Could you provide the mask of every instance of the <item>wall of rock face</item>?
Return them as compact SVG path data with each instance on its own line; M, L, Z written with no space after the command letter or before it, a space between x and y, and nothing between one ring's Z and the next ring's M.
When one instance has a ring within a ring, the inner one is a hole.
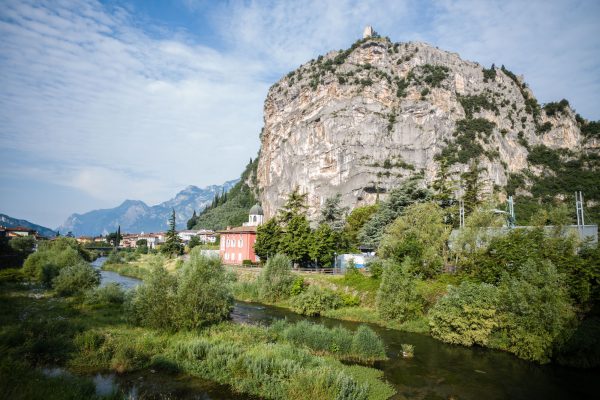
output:
M431 183L439 172L441 155L450 162L450 169L457 182L457 195L460 196L459 174L468 170L470 163L477 161L481 170L479 177L486 192L506 185L509 173L528 169L527 156L530 149L537 144L580 151L584 142L574 113L568 106L550 116L539 105L521 78L504 69L484 67L474 62L462 60L459 55L418 42L394 43L382 38L369 38L357 42L349 50L331 53L303 65L272 86L265 101L263 129L257 179L261 203L267 217L273 216L294 187L308 194L309 215L314 217L325 199L340 192L344 206L354 207L373 203L410 176L421 173L425 184Z

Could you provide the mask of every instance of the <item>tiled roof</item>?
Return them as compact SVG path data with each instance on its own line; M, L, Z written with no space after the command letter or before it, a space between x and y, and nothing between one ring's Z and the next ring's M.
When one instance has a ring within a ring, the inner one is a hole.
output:
M235 227L225 230L218 231L218 233L224 234L233 233L254 233L258 230L256 226L242 226L240 227Z

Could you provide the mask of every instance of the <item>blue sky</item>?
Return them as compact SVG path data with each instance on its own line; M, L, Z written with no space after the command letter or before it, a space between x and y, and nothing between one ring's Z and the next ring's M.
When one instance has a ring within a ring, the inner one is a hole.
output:
M248 159L258 153L263 103L269 86L290 70L328 50L346 48L359 37L367 23L394 41L422 40L487 66L504 64L517 74L523 74L541 103L567 98L575 109L586 118L600 120L600 1L381 1L206 1L184 0L162 1L105 1L71 0L50 1L8 0L0 8L0 196L0 212L56 228L71 213L116 206L126 199L140 199L152 205L166 200L188 185L207 186L238 177Z

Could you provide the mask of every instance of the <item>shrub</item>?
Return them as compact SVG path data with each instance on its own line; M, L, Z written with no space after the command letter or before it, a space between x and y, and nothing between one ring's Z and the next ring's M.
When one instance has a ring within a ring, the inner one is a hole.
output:
M386 359L384 343L375 332L370 328L364 325L361 325L354 335L351 348L354 355L361 361L370 362L377 360Z
M299 295L292 298L291 304L294 311L304 315L313 316L318 316L326 310L335 309L341 306L341 300L335 292L327 289L320 289L312 285L308 287L308 289Z
M157 262L152 266L152 270L147 279L127 299L126 309L129 317L132 322L142 326L174 330L181 329L188 330L197 328L203 325L223 320L228 317L233 305L233 299L230 292L229 279L221 265L219 259L201 256L200 249L196 248L190 253L190 260L185 263L176 276L170 275L162 265Z
M557 271L555 266L548 262L538 263L529 260L518 268L517 273L513 275L504 274L500 283L498 301L501 318L499 340L500 345L521 358L542 363L549 362L555 346L563 342L570 331L575 317L570 301L568 293L563 283L564 279Z
M268 260L258 280L260 293L261 297L268 301L275 301L289 297L292 283L294 279L291 272L291 261L286 255L278 254Z
M59 239L39 243L38 251L30 255L25 261L23 269L23 273L28 277L51 288L53 279L56 277L61 269L67 266L72 266L89 259L89 253L81 248L77 243L75 239L67 238L57 238Z
M296 296L300 294L304 291L306 286L304 280L304 278L300 276L296 276L298 277L295 277L291 285L290 290L290 295L292 296Z
M457 287L450 287L447 295L441 298L431 310L429 314L431 332L432 336L445 342L470 346L474 344L487 345L491 332L497 325L496 317L498 292L495 286L483 283L473 283L465 281Z
M25 276L22 270L23 269L8 268L10 269L6 269L0 270L0 284L2 283L15 282L21 282L25 280Z
M371 277L375 279L376 279L382 276L384 267L383 262L379 259L373 259L368 261L366 266L368 271L371 273Z
M96 288L87 292L86 295L85 302L88 304L122 304L125 300L125 292L119 284L113 282L108 284L105 286Z
M233 307L233 298L229 290L228 279L219 258L201 256L199 248L191 252L189 261L185 263L177 277L177 291L176 289L174 316L176 328L181 329L194 329L206 324L220 321L227 318Z
M81 293L100 284L100 273L90 265L84 262L80 262L80 263L62 268L59 273L58 276L53 279L53 286L60 296L66 296Z
M408 344L401 344L402 354L403 357L408 358L412 358L414 355L414 345Z
M422 300L417 292L416 279L410 271L411 260L408 257L401 265L389 262L384 269L380 286L378 291L376 300L377 310L381 318L388 320L394 320L402 322L417 318L422 312Z

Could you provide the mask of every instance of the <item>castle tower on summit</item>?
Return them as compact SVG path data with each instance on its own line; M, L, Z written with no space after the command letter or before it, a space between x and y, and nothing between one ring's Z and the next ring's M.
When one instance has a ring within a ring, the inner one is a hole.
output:
M374 36L376 33L373 28L372 26L368 25L364 28L363 34L363 38L366 39Z

